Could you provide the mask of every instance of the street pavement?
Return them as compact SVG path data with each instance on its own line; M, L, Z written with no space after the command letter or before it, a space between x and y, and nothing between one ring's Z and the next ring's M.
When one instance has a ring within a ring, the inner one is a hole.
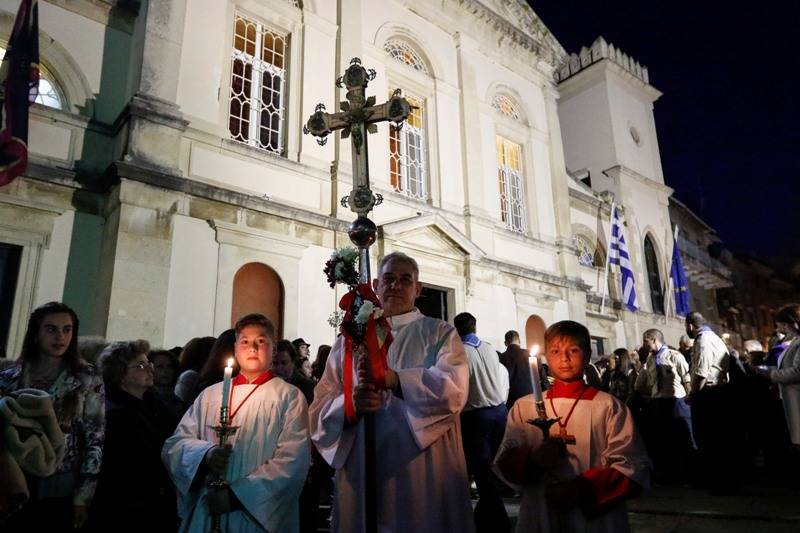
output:
M800 487L774 483L763 483L745 486L739 493L732 495L712 495L702 489L683 487L654 487L638 498L628 502L629 518L632 533L800 533ZM519 499L506 499L506 510L515 523L519 510Z

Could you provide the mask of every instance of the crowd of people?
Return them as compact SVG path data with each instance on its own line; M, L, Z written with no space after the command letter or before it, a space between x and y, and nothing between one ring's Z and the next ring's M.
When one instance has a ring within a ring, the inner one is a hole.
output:
M0 374L0 475L0 527L5 531L209 531L216 523L231 531L317 531L321 501L332 499L331 530L350 533L365 530L365 432L358 420L369 414L375 426L375 512L381 531L510 531L511 525L502 497L517 494L521 502L516 531L627 531L625 501L655 483L699 484L718 492L735 490L743 477L762 469L776 476L796 472L800 432L800 305L785 306L775 315L776 337L766 351L757 341L746 341L741 353L713 331L699 313L689 313L677 349L668 345L660 329L647 329L638 347L593 357L589 330L575 321L558 321L546 330L543 356L531 360L516 331L507 331L502 354L480 336L476 317L460 312L451 324L422 315L413 305L421 290L417 261L403 253L385 255L373 286L393 335L384 377L375 379L360 348L341 335L332 346L320 346L312 364L305 340L278 339L274 325L264 315L248 314L217 337L199 337L173 349L154 349L144 340L80 343L78 316L64 303L50 302L32 312L20 356ZM221 446L217 428L223 401L235 430ZM233 359L231 389L224 389L226 362ZM47 409L32 410L45 391Z

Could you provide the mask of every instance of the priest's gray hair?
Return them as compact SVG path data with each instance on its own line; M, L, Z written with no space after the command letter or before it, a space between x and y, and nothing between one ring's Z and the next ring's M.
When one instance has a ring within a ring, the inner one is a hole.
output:
M400 262L409 265L413 270L417 279L419 278L419 269L418 264L415 259L402 252L393 252L383 257L379 263L378 270L378 277L383 273L385 266L391 262Z

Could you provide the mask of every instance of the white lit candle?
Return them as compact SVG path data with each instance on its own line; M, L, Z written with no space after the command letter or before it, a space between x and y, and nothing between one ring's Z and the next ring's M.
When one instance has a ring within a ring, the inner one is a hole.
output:
M530 349L529 365L534 398L537 403L543 401L540 376L539 372L537 355L539 350L539 346L535 344Z
M222 400L221 407L227 407L229 400L231 388L231 381L233 368L234 358L229 358L226 366L224 370L224 375L222 393Z

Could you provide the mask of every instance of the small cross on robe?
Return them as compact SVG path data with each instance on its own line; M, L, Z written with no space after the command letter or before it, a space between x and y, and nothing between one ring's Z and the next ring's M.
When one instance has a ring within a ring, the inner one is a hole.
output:
M560 427L558 438L568 445L576 445L576 440L575 436L567 433L566 427Z

